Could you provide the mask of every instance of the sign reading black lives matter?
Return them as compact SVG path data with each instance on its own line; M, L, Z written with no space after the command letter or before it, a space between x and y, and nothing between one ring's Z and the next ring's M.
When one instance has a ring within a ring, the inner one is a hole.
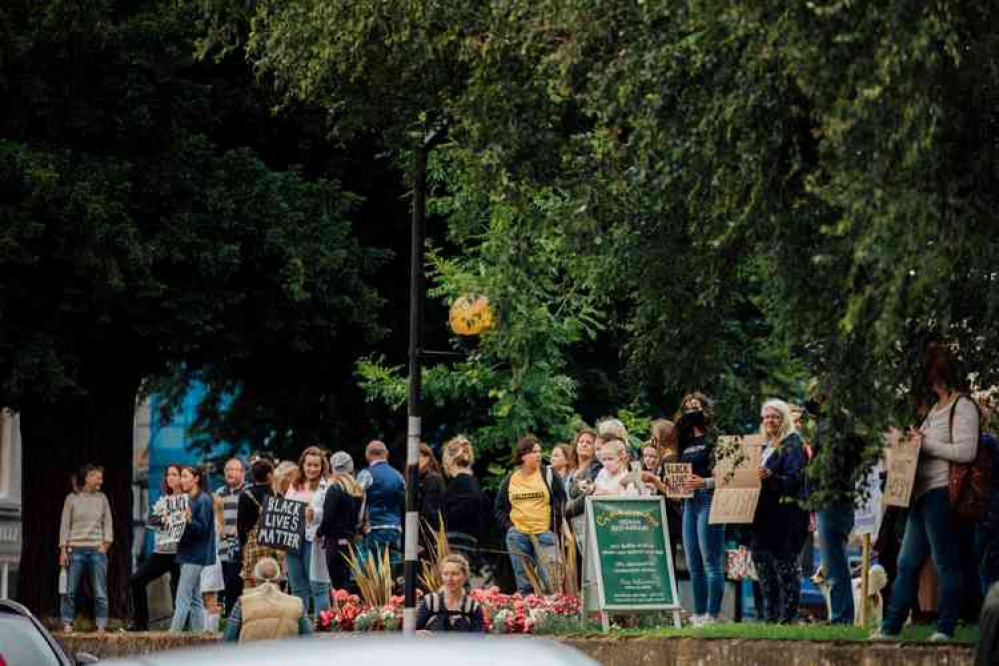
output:
M299 551L304 543L305 535L305 517L306 503L277 496L268 496L263 503L257 536L258 545L271 547L284 551Z

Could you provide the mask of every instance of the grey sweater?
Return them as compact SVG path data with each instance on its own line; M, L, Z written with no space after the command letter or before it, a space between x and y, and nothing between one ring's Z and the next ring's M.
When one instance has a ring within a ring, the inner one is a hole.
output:
M956 405L952 427L950 421L951 403L941 406L937 406L929 413L920 429L924 434L920 459L917 470L914 494L917 498L929 491L939 488L946 488L949 484L950 462L968 463L974 460L977 453L979 426L979 415L976 407L968 397L959 397Z
M83 491L69 494L65 500L62 512L60 531L60 547L98 547L103 543L111 544L113 537L113 532L111 510L106 496L101 491L93 492Z

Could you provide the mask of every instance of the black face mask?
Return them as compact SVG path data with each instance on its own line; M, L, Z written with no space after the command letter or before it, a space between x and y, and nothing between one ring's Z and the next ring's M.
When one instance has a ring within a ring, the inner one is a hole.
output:
M821 403L814 399L810 399L805 401L804 406L807 412L811 415L816 416L820 415L821 411Z
M681 416L680 423L680 428L686 430L696 428L705 428L706 421L704 412L701 410L687 411Z

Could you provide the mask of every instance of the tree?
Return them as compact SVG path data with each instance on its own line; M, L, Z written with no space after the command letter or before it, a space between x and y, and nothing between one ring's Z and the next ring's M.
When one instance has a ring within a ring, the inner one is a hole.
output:
M528 284L524 312L506 302L502 329L484 339L470 363L452 369L472 386L507 361L512 369L537 345L556 357L554 370L563 378L579 334L567 336L557 322L525 348L514 345L529 313L560 313L560 297L591 319L577 331L608 329L607 336L621 336L625 382L640 407L675 404L682 392L700 387L720 399L724 427L752 429L760 401L770 393L800 399L808 374L830 376L833 408L849 407L869 440L868 461L878 454L881 430L890 423L912 423L923 341L942 336L958 347L984 387L995 383L996 244L994 240L996 59L995 8L941 0L915 7L902 1L872 7L824 1L787 9L760 2L625 3L560 0L457 6L442 24L438 2L334 3L328 14L304 1L261 6L250 51L260 69L276 76L292 95L329 106L349 129L348 116L391 88L407 128L423 112L448 121L449 143L437 156L444 174L438 210L448 218L448 236L438 253L439 294ZM501 260L496 244L520 244L544 264ZM854 478L839 478L816 493L852 491ZM444 387L462 385L454 373L441 370ZM495 384L485 393L490 406L503 394ZM367 376L384 378L384 368L364 367ZM558 286L552 293L538 293L548 279Z
M223 145L230 99L217 97L212 76L231 77L234 71L194 61L194 15L176 3L148 3L125 10L109 2L80 5L54 1L42 3L15 2L5 5L0 113L0 402L20 410L24 443L23 545L20 598L37 612L51 612L55 599L58 515L68 472L87 460L104 462L117 536L111 555L110 587L113 615L125 617L127 580L131 562L132 413L140 381L178 363L234 390L254 386L254 359L267 358L271 371L284 360L282 381L292 385L303 358L319 358L345 339L370 340L379 333L373 315L381 302L365 282L381 256L359 246L347 220L357 201L332 181L308 181L295 171L273 172L250 150Z

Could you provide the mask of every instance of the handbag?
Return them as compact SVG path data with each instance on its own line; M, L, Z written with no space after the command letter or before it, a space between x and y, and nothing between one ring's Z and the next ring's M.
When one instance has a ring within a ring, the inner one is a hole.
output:
M948 492L952 514L957 522L969 525L976 525L981 519L989 505L991 490L991 461L985 447L981 445L980 428L979 435L976 439L976 456L971 463L960 463L950 462ZM977 404L970 396L958 395L951 407L949 416L950 438L953 442L953 425L957 404L962 399L971 400L977 411Z

